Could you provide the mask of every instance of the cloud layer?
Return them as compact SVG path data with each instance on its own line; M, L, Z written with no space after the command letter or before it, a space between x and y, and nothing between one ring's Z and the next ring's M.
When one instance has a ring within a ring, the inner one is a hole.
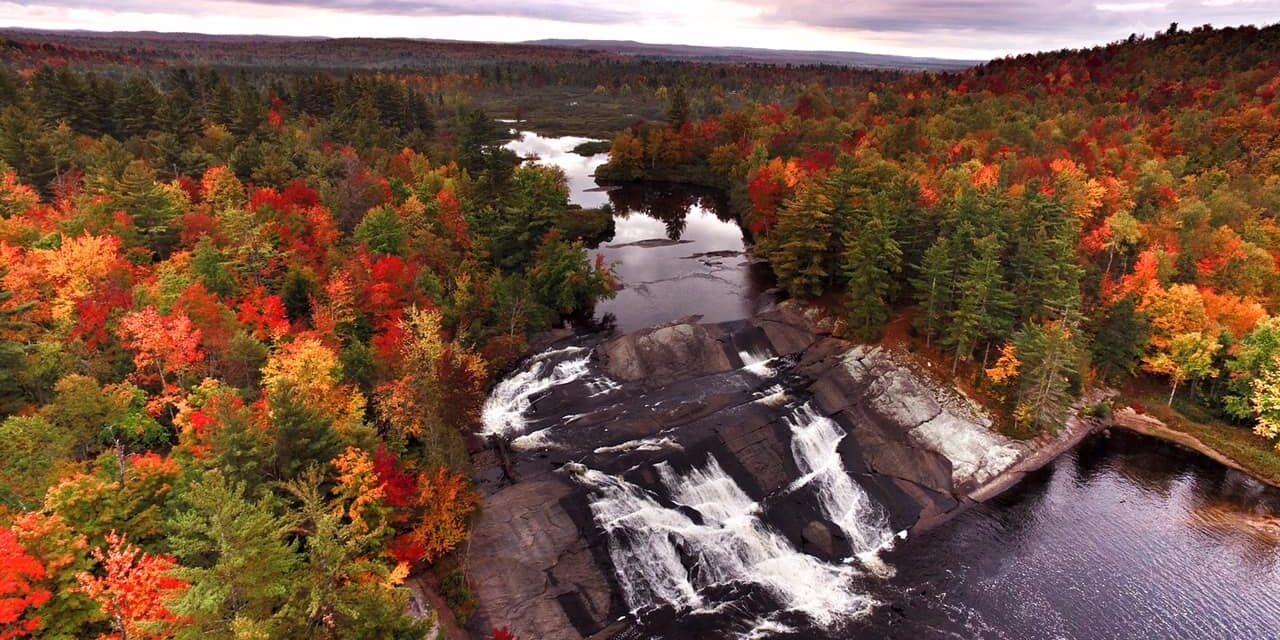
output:
M1109 42L1134 33L1152 33L1178 21L1182 26L1264 24L1280 21L1280 0L649 0L631 3L597 0L177 0L162 4L149 0L0 0L0 25L49 28L136 29L312 35L408 36L508 41L554 37L641 40L651 42L846 50L972 58Z

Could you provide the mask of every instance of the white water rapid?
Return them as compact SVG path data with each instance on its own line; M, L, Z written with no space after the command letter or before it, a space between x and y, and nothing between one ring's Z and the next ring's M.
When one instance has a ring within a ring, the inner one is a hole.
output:
M743 368L761 377L769 377L775 375L775 369L769 364L773 357L768 354L764 354L754 351L739 351L739 356L744 364Z
M866 614L875 604L871 598L853 590L851 580L860 573L852 566L827 563L797 550L787 539L760 518L760 508L724 470L713 456L704 465L680 476L664 462L656 465L661 482L677 505L698 512L697 520L681 509L667 507L647 491L620 478L584 468L575 469L580 480L596 491L590 506L595 520L610 536L609 553L628 606L634 611L666 603L694 610L709 606L702 594L707 587L736 583L758 584L775 597L785 609L802 612L819 625L827 625L839 619Z
M489 395L482 408L482 435L512 437L524 435L528 427L526 415L536 396L552 388L582 379L590 373L590 355L584 347L571 346L541 353L532 357L524 364L522 369L502 380ZM621 388L616 382L604 376L596 376L586 381L591 397L605 395ZM544 443L547 433L526 435L524 444Z
M880 575L890 570L875 556L879 551L890 547L894 539L885 511L851 478L844 467L838 447L847 434L835 421L816 412L807 403L785 419L792 432L791 448L793 457L802 475L791 484L793 489L808 485L814 486L820 507L827 518L841 528L849 541L854 554L870 569Z

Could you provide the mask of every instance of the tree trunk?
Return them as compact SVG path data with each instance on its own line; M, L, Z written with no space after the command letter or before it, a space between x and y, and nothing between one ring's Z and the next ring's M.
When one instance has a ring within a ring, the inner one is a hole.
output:
M1175 395L1178 387L1179 381L1175 378L1171 387L1171 392L1168 398L1167 406L1171 406Z

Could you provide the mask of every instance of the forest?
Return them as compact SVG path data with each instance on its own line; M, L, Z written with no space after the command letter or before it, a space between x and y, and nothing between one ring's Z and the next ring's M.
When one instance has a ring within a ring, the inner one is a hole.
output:
M438 568L461 617L469 604L465 586L444 559L464 541L479 499L470 484L468 448L491 379L527 351L529 335L585 311L613 289L612 275L561 228L568 220L568 191L560 171L523 163L503 148L493 120L473 106L441 104L441 96L401 79L369 74L311 73L271 77L186 68L124 74L44 61L0 71L0 444L0 638L422 638L428 626L408 614L404 578L424 565Z
M1280 151L1275 143L1280 132L1280 27L1181 30L1176 24L1150 38L1136 36L1106 46L999 59L956 74L918 74L865 90L814 84L792 103L758 102L729 113L700 118L686 103L672 104L668 123L630 127L614 139L610 162L599 174L613 181L664 180L724 188L788 295L831 305L843 319L848 334L875 341L893 319L905 319L924 350L1006 407L1014 433L1030 435L1059 428L1081 389L1101 383L1129 389L1157 381L1166 387L1160 401L1249 428L1273 442L1280 436L1280 308L1276 260L1280 250Z
M1162 385L1160 401L1192 407L1273 441L1280 437L1280 224L1280 27L1182 30L1097 47L1007 58L953 74L675 62L540 47L382 41L230 43L216 39L120 39L6 32L0 42L0 638L422 638L427 624L407 614L406 577L430 569L459 619L470 604L455 558L481 502L471 483L469 453L489 385L528 352L533 335L589 311L618 287L609 266L589 259L562 172L522 162L505 149L495 115L581 135L616 133L601 181L680 181L722 189L787 294L837 310L849 335L877 341L894 320L907 321L921 349L1006 408L1012 431L1028 436L1058 428L1085 387Z

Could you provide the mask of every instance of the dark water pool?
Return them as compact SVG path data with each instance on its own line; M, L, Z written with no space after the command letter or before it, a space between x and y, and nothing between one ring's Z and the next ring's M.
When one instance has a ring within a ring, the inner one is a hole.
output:
M714 192L673 185L643 185L601 190L591 176L607 159L607 153L584 157L571 152L575 146L589 139L573 137L550 138L524 131L506 146L523 157L537 157L537 162L562 168L569 182L571 203L587 207L611 206L614 210L615 235L592 250L612 263L623 287L613 299L601 302L595 312L598 319L611 318L620 334L696 315L706 322L721 322L752 316L762 293L770 284L767 266L749 263L742 230Z
M902 543L884 558L898 570L879 595L884 604L869 618L841 637L896 638L1087 639L1178 639L1273 640L1280 637L1280 492L1174 445L1124 432L1094 437L990 503L975 507L938 529Z

